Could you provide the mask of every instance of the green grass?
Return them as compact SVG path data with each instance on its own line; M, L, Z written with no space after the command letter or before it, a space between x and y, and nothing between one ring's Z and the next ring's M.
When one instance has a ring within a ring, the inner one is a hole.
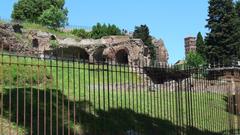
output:
M44 32L48 32L57 35L55 36L66 37L73 38L77 39L79 37L77 37L70 32L70 31L68 32L60 30L57 30L51 29L47 27L43 26L39 24L27 22L23 22L25 23L22 23L24 29L27 30L39 30Z
M161 91L151 92L145 87L131 87L132 85L137 86L141 79L137 74L133 72L127 67L87 64L76 62L40 60L33 58L21 58L4 56L0 58L3 64L0 65L0 77L2 81L1 91L4 105L3 110L3 118L8 119L11 111L11 120L16 126L17 104L19 109L18 114L22 118L24 114L24 102L26 116L31 116L31 105L33 108L32 120L33 134L37 134L37 126L39 121L40 134L43 134L45 128L48 135L52 121L53 132L55 135L57 127L59 133L76 132L80 134L92 134L96 133L103 134L117 133L121 134L131 129L139 130L143 134L149 135L166 134L176 134L179 128L191 134L212 134L230 130L228 117L233 115L226 112L227 104L225 100L227 95L210 92L178 92L170 91L170 88L164 89L160 87ZM26 117L26 124L24 129L29 134L31 125L31 117ZM21 119L16 129L24 127L24 120ZM44 111L46 114L46 121L44 124ZM38 122L37 115L39 111L40 118ZM116 84L123 84L117 88ZM60 115L56 120L56 114ZM76 123L74 126L74 114ZM53 115L51 120L50 111ZM11 100L11 109L9 107ZM69 118L67 114L71 114ZM192 125L192 127L187 126Z

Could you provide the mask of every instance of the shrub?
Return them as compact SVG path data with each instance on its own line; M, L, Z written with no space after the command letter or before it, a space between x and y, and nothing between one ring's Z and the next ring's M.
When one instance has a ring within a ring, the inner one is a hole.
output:
M57 48L59 44L57 40L50 40L50 47L53 48Z
M76 36L84 39L89 38L91 37L91 33L86 31L83 29L75 29L71 31L72 34Z
M187 56L186 58L186 62L188 66L194 67L198 68L198 67L206 64L206 63L203 57L199 54L194 52L190 52Z

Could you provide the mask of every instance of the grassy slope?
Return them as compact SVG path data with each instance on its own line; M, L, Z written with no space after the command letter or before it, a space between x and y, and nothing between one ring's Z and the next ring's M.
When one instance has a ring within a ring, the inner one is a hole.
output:
M93 133L93 128L100 132L117 132L126 131L130 129L142 129L144 133L149 134L153 130L157 130L155 126L147 122L154 122L161 131L155 131L163 133L164 132L169 133L169 128L173 128L177 129L179 122L187 123L191 123L199 129L198 134L206 130L217 132L225 130L229 130L228 124L228 118L229 114L226 111L226 103L224 100L225 95L210 93L204 93L200 92L192 93L180 92L180 99L176 101L176 93L168 91L171 88L155 92L150 92L145 89L127 88L122 86L121 90L115 88L116 83L121 84L127 83L135 85L140 81L138 76L134 73L128 72L132 70L125 67L113 66L106 66L99 65L99 68L112 70L112 72L93 70L86 70L89 68L94 69L98 69L98 65L90 65L76 62L67 62L45 61L35 59L10 57L1 57L5 66L1 65L2 77L8 78L3 86L4 90L4 116L8 119L9 109L14 115L11 117L13 122L16 118L16 102L13 102L10 110L8 104L10 100L15 101L19 98L19 108L22 110L17 113L22 116L24 114L23 110L24 106L24 95L27 106L33 106L33 122L34 132L37 133L37 117L38 107L37 100L40 104L39 108L40 116L40 128L44 128L43 114L45 109L47 110L46 115L46 132L49 133L50 121L50 110L53 114L52 119L52 126L56 129L56 109L61 117L63 114L65 118L64 127L65 131L58 132L68 132L68 125L67 120L71 123L69 128L74 128L74 115L73 110L76 109L75 120L80 123L74 129L78 132L84 132ZM189 94L192 94L192 110L187 110L189 103L187 98ZM27 117L26 127L29 132L31 118ZM27 116L32 116L29 107L25 109ZM63 120L59 117L59 125L61 125ZM110 84L110 88L105 86L106 82ZM23 120L18 124L23 126ZM103 131L101 130L106 128L110 131ZM71 113L70 118L65 114ZM34 99L32 105L30 99ZM119 73L120 70L125 73ZM52 102L52 106L48 103ZM60 130L62 126L58 126ZM56 65L60 66L57 69ZM16 62L21 64L17 65ZM62 111L64 109L64 115ZM194 117L189 117L191 115Z
M25 23L22 23L23 27L23 29L28 30L37 30L45 32L47 32L57 35L55 36L65 37L65 38L67 37L72 38L77 38L75 39L79 38L77 37L72 34L70 33L72 32L64 32L60 30L58 30L50 29L46 27L39 24L31 23L27 22L23 22Z

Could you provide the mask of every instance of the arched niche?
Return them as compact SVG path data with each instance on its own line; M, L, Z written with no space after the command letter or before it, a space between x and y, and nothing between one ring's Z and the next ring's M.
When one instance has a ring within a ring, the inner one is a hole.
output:
M54 50L53 51L52 53L54 57L62 58L66 58L70 59L75 58L73 59L87 60L88 62L89 58L89 55L87 51L84 48L71 46L70 47L62 48L58 48Z
M32 41L32 47L37 48L39 47L39 43L38 39L34 38Z
M116 63L123 64L128 64L129 60L128 62L128 51L126 49L122 49L118 51L117 50L115 57L115 59Z

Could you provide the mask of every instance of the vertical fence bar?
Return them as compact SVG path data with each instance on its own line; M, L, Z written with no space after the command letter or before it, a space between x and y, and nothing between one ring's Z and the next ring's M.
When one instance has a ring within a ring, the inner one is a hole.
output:
M65 133L65 100L64 93L65 91L64 76L65 78L64 73L65 68L64 65L65 67L64 63L63 54L63 49L62 52L61 56L62 62L61 60L62 64L62 70L61 68L62 72L61 74L62 76L61 80L62 78L62 87L61 85L62 89L62 99L61 97L62 103L62 113L61 111L62 115L61 117L62 121L62 128L61 126L62 130L62 135L66 134Z
M94 111L93 109L93 115L97 115L96 112L96 87L95 89L96 85L95 87L96 84L95 79L96 81L95 70L96 72L95 63L96 65L95 59L93 59L93 63L94 63L92 68L93 70L93 107ZM94 129L93 134L96 135L97 133L96 129L97 125L97 123L95 120L94 125Z
M101 97L103 101L103 111L106 111L106 107L105 96L105 63L103 60L102 65L102 82L103 80L102 85L102 93L103 91L102 95L104 96ZM103 132L104 134L107 130L106 129L106 118L104 113L103 118Z
M77 73L78 77L78 106L77 111L79 116L78 117L78 123L81 124L81 118L80 112L81 114L81 108L82 110L81 105L81 89L82 91L81 86L82 86L81 83L82 82L81 79L81 64L80 66L81 63L80 56L79 52L77 56L78 62L77 60L77 65L78 75ZM81 134L81 130L80 129L78 134Z
M76 80L75 69L76 71L75 64L75 56L73 56L73 61L72 59L73 65L72 69L73 73L73 77L72 75L73 79L73 122L74 120L73 124L74 124L73 130L73 134L75 135L76 133L76 88L75 83L76 85Z
M50 80L51 78L49 86L50 88L49 87L50 91L50 113L49 111L50 115L50 135L54 134L53 133L53 70L52 59L50 56L50 66L49 64L50 68L49 66L50 70Z
M55 79L56 81L56 91L55 89L56 93L56 111L55 109L56 113L56 119L55 117L56 121L56 127L55 132L56 130L56 135L60 134L59 133L59 128L58 130L59 124L59 96L58 98L59 94L58 95L59 91L59 79L58 81L59 77L59 69L58 65L59 67L58 62L59 61L57 56L56 58L55 65L56 63L55 67L56 75L55 73L56 77ZM53 79L52 81L54 81Z
M69 102L70 94L70 65L69 61L71 60L67 59L67 129L68 133L66 134L70 135L70 100Z
M10 87L9 92L10 90L9 95L9 135L13 134L12 133L11 119L12 117L12 97L13 83L13 79L10 73L9 77L10 75L10 85L9 83ZM10 55L9 58L9 68L11 69L13 65L12 64L12 55ZM11 53L11 50L10 51Z

